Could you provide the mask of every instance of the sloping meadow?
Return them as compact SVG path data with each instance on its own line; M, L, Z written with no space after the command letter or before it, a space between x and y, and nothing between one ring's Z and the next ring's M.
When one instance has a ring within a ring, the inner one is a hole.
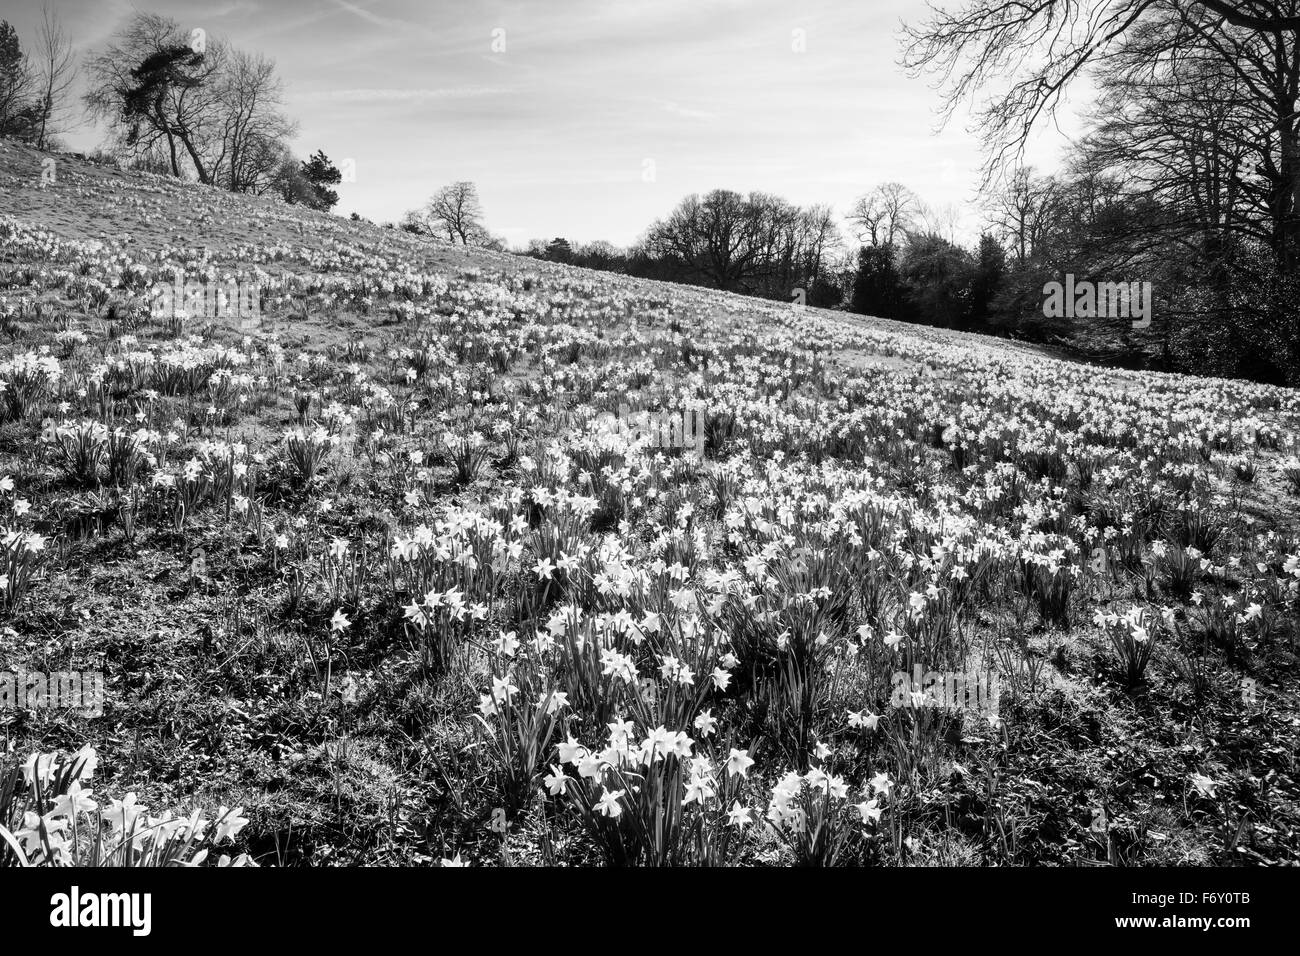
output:
M37 153L0 143L0 516L1 669L29 674L100 668L107 679L99 717L17 682L1 718L16 744L0 821L11 838L0 862L210 861L209 844L259 863L431 862L617 864L1214 863L1297 859L1295 766L1300 401L1294 391L1239 382L1100 370L989 339L542 264L79 161ZM73 836L94 821L99 857ZM218 825L181 826L196 806Z

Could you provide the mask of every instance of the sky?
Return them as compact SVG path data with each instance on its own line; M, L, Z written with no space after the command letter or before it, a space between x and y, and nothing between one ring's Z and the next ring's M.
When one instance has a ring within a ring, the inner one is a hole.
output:
M952 207L959 216L956 239L969 242L977 235L981 150L966 112L939 129L942 100L931 79L909 78L900 65L900 23L925 17L921 0L272 0L50 0L81 54L101 46L136 10L160 13L273 59L286 86L285 111L300 124L293 146L303 158L318 149L356 175L340 185L337 212L393 222L449 181L470 180L477 184L489 230L517 248L534 238L603 239L626 246L688 195L718 188L772 192L798 204L829 203L841 214L879 182L902 181L935 208ZM26 46L35 40L40 0L0 0L0 17L13 23ZM1046 169L1058 163L1069 144L1063 133L1048 128L1030 144L1028 160ZM104 130L84 124L63 136L70 148L85 151L102 144Z

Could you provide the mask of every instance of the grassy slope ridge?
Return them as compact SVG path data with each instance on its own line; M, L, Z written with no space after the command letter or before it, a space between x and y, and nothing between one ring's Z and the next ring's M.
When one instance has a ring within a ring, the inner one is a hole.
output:
M480 862L702 862L687 845L653 849L631 830L632 803L617 823L574 796L595 784L573 764L566 794L538 794L568 735L596 754L615 715L696 735L692 757L710 757L718 794L681 812L708 837L707 862L788 863L817 853L785 844L781 780L821 768L853 792L831 827L848 863L1294 863L1298 861L1297 479L1288 476L1289 439L1300 431L1300 396L1289 390L1230 381L1091 368L998 340L622 277L450 245L269 201L109 168L0 141L0 380L14 393L20 355L54 355L60 371L0 417L0 469L31 508L3 520L48 540L29 589L1 605L0 668L103 668L109 681L105 716L91 720L55 711L0 712L3 738L16 754L95 744L102 790L137 793L150 807L243 806L251 821L238 841L264 863L424 862L458 854ZM533 762L516 768L479 710L495 676L567 690L570 707ZM257 322L149 317L142 294L171 270L260 283L263 311ZM919 661L932 670L992 670L1003 689L997 719L891 706L890 674ZM591 419L628 401L680 403L703 404L708 444L703 462L599 432ZM565 633L564 609L574 607L596 645L625 651L649 686L644 700L612 678L582 678L582 646L528 652L529 636ZM470 572L445 553L403 563L392 548L424 524L454 552L476 541L470 510L499 523ZM1118 652L1127 624L1093 617L1147 607L1156 650L1139 679L1126 679ZM483 606L482 620L440 615L421 631L411 613L429 587ZM672 649L733 674L727 689L660 670ZM783 821L734 832L716 814L734 801ZM136 432L136 452L116 465L92 424ZM721 770L733 746L757 759L745 778ZM618 614L663 616L664 629L628 630ZM868 826L852 807L861 795L884 815ZM525 647L508 656L490 642L513 630ZM550 578L536 562L578 556ZM712 738L693 721L703 711L720 721ZM507 837L490 828L496 808L507 809ZM628 593L602 586L626 574ZM878 715L870 729L845 713Z

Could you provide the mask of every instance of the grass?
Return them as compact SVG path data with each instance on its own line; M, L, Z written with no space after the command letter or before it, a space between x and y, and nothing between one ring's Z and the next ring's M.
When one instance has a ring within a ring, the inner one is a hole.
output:
M1297 862L1297 628L1300 558L1293 448L1300 410L1296 392L1246 383L1091 368L991 339L590 272L444 244L295 208L57 157L55 185L40 188L40 153L0 141L0 524L0 670L105 672L103 716L49 707L0 709L0 778L16 781L0 825L25 833L19 802L44 799L17 769L33 754L95 752L94 808L63 807L84 834L132 792L151 820L238 809L242 822L204 857L282 866L369 864L723 865L1268 864ZM194 262L261 287L259 318L153 315L146 291ZM915 671L939 675L991 674L1000 688L996 713L944 705L910 682ZM623 407L701 416L702 460L662 430L611 427ZM32 859L101 860L75 840ZM160 852L193 861L207 845L173 843Z

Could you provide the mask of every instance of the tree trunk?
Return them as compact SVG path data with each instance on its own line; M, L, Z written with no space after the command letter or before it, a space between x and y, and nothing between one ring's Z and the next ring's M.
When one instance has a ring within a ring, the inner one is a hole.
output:
M187 133L183 130L178 132L178 136L194 164L200 182L204 184L211 184L210 176Z

